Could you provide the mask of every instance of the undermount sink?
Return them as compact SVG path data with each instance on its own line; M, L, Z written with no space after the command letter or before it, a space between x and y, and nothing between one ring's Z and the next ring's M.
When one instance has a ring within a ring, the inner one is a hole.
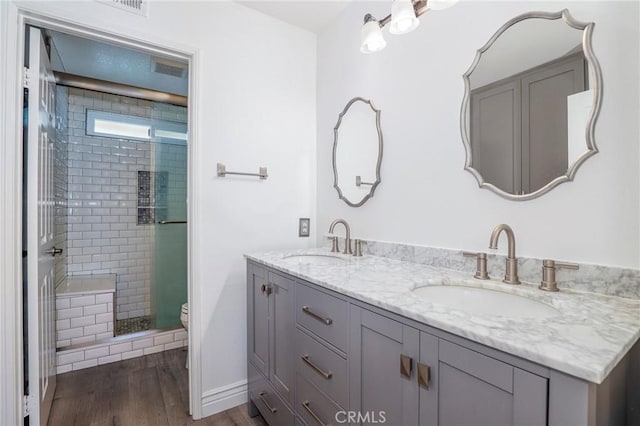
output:
M295 262L302 264L325 265L337 265L344 264L348 261L341 257L328 254L294 254L283 257L283 260Z
M480 315L513 318L534 318L538 319L559 316L561 312L551 306L528 298L508 293L488 289L463 286L439 286L418 287L412 291L416 296L432 303L449 307L453 309Z

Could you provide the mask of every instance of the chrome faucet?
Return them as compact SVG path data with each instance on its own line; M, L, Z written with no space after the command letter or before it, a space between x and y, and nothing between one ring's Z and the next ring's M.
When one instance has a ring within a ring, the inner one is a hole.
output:
M505 276L503 282L510 284L519 284L521 283L518 277L515 239L514 233L511 227L505 224L500 224L495 227L491 235L489 249L498 249L498 240L502 230L506 233L508 241L508 255L506 261L506 267Z
M335 226L338 224L344 225L346 234L345 237L345 248L343 252L345 254L352 254L350 232L350 228L346 220L342 219L335 219L331 224L329 229L329 233L333 234ZM332 252L336 252L339 251L337 241L337 237L332 237L333 241Z

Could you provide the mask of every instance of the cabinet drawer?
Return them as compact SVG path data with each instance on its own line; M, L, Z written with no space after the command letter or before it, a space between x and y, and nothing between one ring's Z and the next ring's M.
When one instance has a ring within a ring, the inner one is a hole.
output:
M318 389L301 375L297 373L296 378L296 405L295 409L298 416L302 418L305 423L310 426L320 426L336 424L336 414L343 409L332 401Z
M314 339L299 328L296 332L296 339L295 343L297 372L303 376L340 405L344 406L348 406L348 384L347 361L343 358Z
M297 323L324 339L342 351L346 351L347 333L348 303L335 297L304 285L299 285L296 289L296 319Z
M294 422L294 418L293 414L268 382L250 362L248 365L249 386L249 397L258 409L268 425L277 426L293 426Z

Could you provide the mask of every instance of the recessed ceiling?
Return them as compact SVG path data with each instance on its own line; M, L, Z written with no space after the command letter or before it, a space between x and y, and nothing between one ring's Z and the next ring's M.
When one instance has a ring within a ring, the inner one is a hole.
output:
M328 1L306 0L287 1L247 0L238 0L237 2L243 5L293 25L313 32L318 33L322 30L349 5L352 0Z
M148 89L186 96L188 91L188 78L187 65L171 60L156 57L147 53L93 40L48 30L52 46L51 61L54 70L76 75Z

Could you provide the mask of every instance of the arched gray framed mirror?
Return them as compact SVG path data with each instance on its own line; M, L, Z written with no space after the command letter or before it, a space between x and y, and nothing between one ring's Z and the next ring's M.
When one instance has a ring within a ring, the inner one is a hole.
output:
M372 101L359 97L350 100L340 114L334 130L333 159L334 186L338 193L339 198L352 207L360 207L374 194L375 190L380 183L380 168L382 159L383 139L380 123L380 117L381 111L375 107Z
M573 180L580 165L588 158L598 152L594 138L594 126L601 106L602 90L601 70L592 49L592 36L594 24L576 21L566 9L556 13L532 12L515 17L500 28L483 47L479 49L469 70L464 74L465 92L461 110L461 133L466 152L465 169L474 175L480 186L511 200L526 200L541 196L559 184Z

